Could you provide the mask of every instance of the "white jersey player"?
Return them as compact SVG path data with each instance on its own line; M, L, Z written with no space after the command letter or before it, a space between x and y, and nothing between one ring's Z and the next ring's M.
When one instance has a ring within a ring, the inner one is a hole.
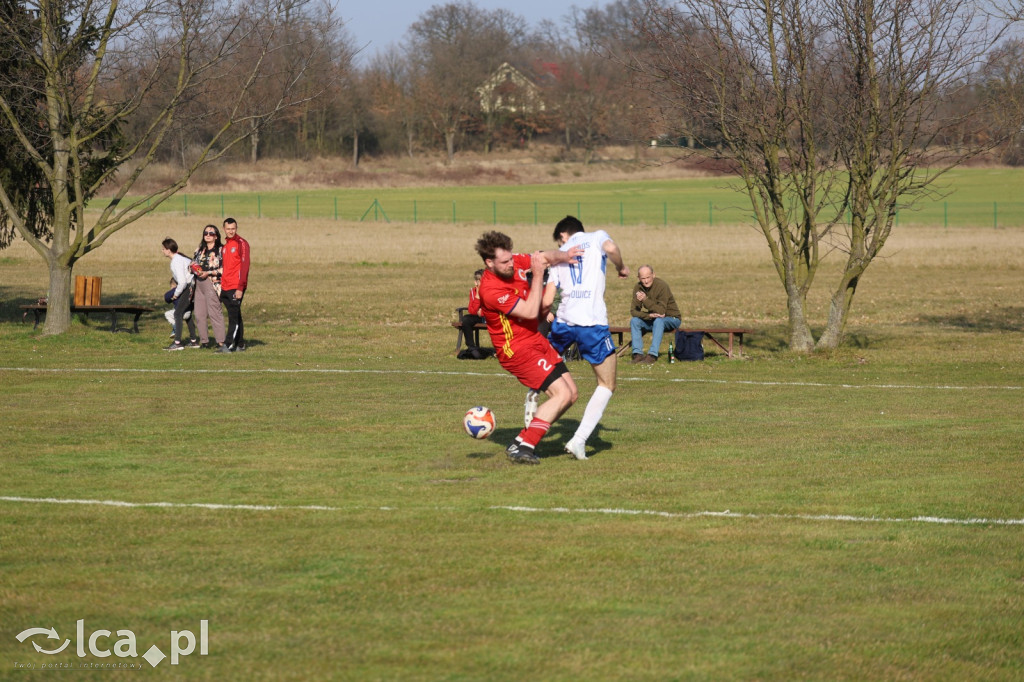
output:
M550 340L555 349L561 354L575 342L581 356L593 367L598 385L586 408L578 429L564 448L577 459L586 459L585 448L587 440L599 422L616 386L616 350L608 329L607 307L604 300L607 263L611 260L620 278L628 278L630 269L623 262L619 248L605 231L585 232L582 224L576 217L568 216L557 224L553 237L563 250L578 246L583 249L583 256L575 263L561 265L551 268L542 308L547 309L554 300L556 288L562 296L551 329Z

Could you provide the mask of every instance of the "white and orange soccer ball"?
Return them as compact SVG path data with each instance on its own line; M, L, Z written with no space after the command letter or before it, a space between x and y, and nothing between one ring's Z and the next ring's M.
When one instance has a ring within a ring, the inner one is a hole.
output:
M481 406L476 406L467 411L464 418L463 423L465 430L472 437L478 439L485 439L493 432L496 426L496 421L493 413L489 408Z

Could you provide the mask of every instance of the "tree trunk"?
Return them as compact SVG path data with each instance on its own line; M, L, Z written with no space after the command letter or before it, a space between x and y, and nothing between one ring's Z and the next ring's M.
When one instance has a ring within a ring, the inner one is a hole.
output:
M359 163L359 136L358 129L353 129L352 163L353 169L358 169Z
M844 278L843 282L833 295L831 300L827 325L816 345L816 350L833 350L838 347L844 334L849 312L859 279L859 275L851 278Z
M254 123L252 129L250 143L250 160L253 164L257 163L258 159L259 129Z
M445 136L447 155L447 164L451 164L454 159L454 146L455 132L451 130L445 131Z
M71 319L70 309L72 289L72 266L59 263L57 259L51 259L49 263L49 287L47 297L47 312L43 330L44 335L61 334L69 330Z
M813 351L815 345L813 335L807 322L805 297L796 285L787 285L787 301L789 326L789 347L791 351L802 353L809 353Z

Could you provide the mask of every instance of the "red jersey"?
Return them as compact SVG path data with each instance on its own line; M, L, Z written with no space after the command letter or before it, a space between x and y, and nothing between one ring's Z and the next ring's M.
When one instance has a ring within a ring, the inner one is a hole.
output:
M528 297L530 289L527 276L530 272L532 257L528 254L513 254L514 273L511 279L503 279L487 269L483 274L479 289L481 304L481 313L484 318L495 349L500 360L511 359L515 353L516 347L533 336L537 336L538 319L524 320L511 317L509 314L519 301Z
M468 303L467 314L474 315L479 315L481 305L479 296L476 287L470 290L469 302Z
M222 289L227 291L238 290L246 291L250 261L249 246L247 241L236 234L236 236L225 241L222 251L222 272L221 283Z

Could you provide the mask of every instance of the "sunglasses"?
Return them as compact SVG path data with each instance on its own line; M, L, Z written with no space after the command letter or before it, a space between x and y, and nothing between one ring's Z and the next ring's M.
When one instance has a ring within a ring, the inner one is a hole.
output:
M217 233L215 232L206 231L208 232L204 232L204 236L217 236Z

